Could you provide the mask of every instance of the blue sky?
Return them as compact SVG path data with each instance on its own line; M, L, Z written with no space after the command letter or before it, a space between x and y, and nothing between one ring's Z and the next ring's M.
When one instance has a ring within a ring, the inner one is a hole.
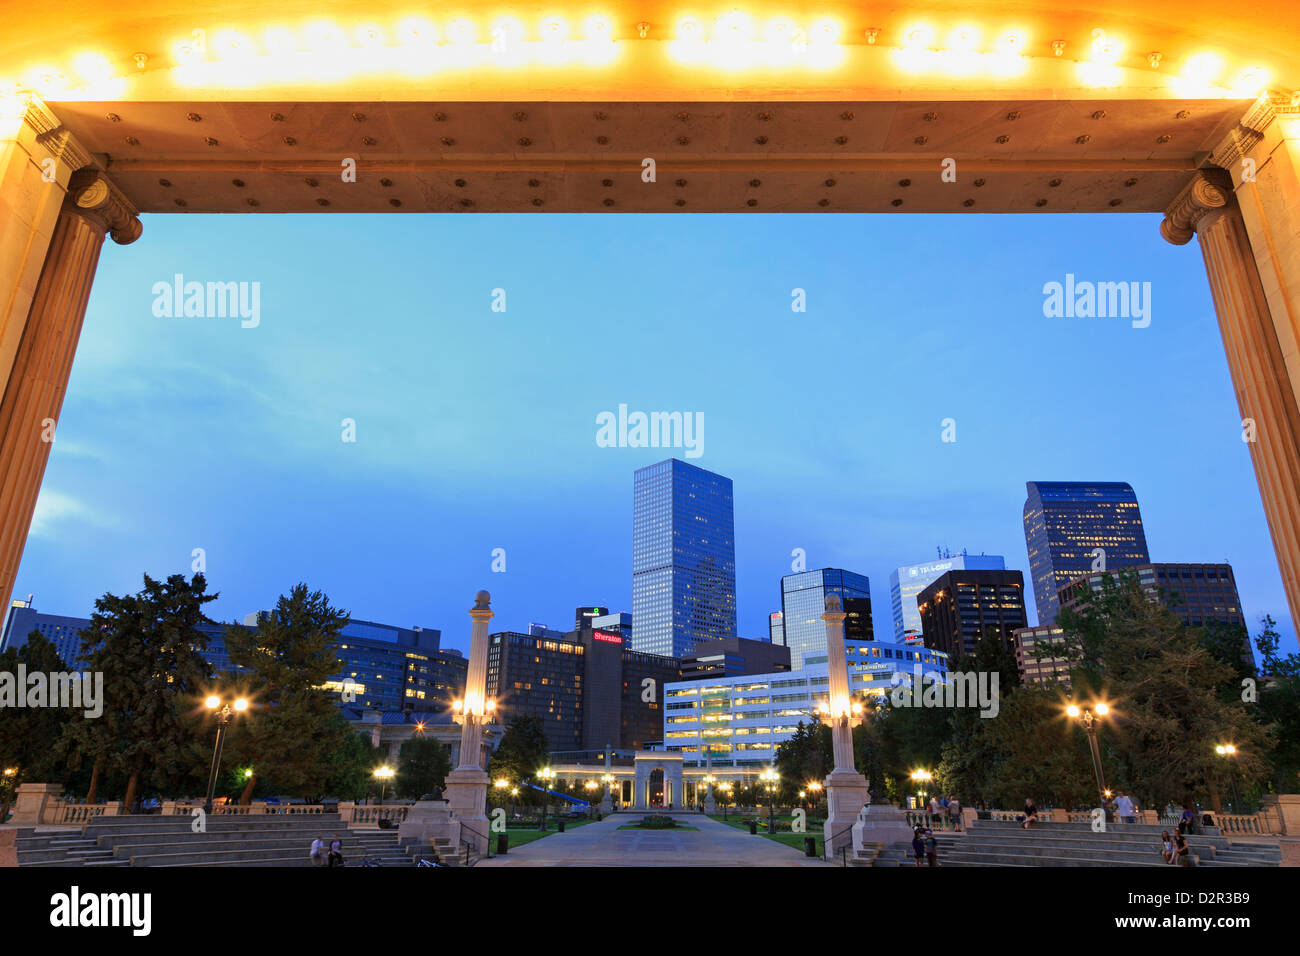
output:
M1154 561L1231 561L1249 622L1269 612L1293 634L1198 249L1164 243L1155 216L688 216L246 216L146 216L144 236L131 247L105 247L15 596L34 592L40 611L87 616L97 594L137 590L141 573L189 572L193 549L204 548L216 618L240 619L303 579L359 618L442 628L445 646L466 648L474 590L492 590L496 629L524 629L531 620L566 629L578 604L631 610L631 473L669 452L596 446L596 415L618 409L704 413L704 454L692 462L734 479L740 635L763 638L794 548L806 550L808 567L841 566L870 575L878 635L889 635L889 570L934 557L936 546L1004 554L1010 567L1028 570L1021 518L1026 480L1124 480L1136 488ZM1042 286L1069 273L1081 280L1151 282L1152 324L1136 330L1127 319L1044 318ZM230 318L155 318L152 287L178 273L190 280L260 282L262 319L255 329ZM807 312L791 312L792 289L806 290ZM492 573L492 549L505 548L506 572ZM941 442L943 419L955 419L956 442ZM356 420L356 442L342 441L342 419ZM496 288L506 290L506 312L491 311Z

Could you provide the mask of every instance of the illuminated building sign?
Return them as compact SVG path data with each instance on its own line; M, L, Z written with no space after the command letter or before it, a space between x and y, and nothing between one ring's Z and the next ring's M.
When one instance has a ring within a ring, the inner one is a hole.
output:
M593 631L593 636L595 640L623 645L623 638L617 634L613 634L601 631Z

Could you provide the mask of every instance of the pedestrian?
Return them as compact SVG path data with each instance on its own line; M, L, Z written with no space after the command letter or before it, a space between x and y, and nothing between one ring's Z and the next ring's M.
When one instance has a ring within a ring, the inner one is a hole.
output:
M933 867L937 867L937 841L931 830L926 829L924 843L928 866Z
M1162 857L1167 864L1172 864L1174 861L1174 842L1168 830L1164 830L1161 837L1162 841Z
M1037 822L1037 809L1032 798L1026 798L1024 810L1023 828L1027 830L1031 824Z
M338 836L334 835L330 844L328 858L330 867L340 866L344 866L344 858L342 854L342 843Z
M1184 836L1181 832L1177 832L1174 836L1174 856L1176 865L1186 867L1191 865L1189 847Z
M1121 822L1128 824L1137 823L1136 808L1135 803L1131 797L1121 790L1119 790L1115 798L1115 805L1117 814L1120 818Z
M310 859L313 866L320 866L325 864L325 859L326 847L322 837L318 834L311 844Z
M929 803L929 814L930 818L929 822L931 826L936 825L940 816L941 810L939 800L937 796L932 796Z
M921 828L917 825L914 829L914 834L912 842L912 846L914 854L915 866L919 867L922 866L925 849Z
M948 811L952 827L956 831L960 831L962 822L961 811L961 805L959 799L954 796L949 799Z
M1178 830L1180 834L1185 834L1194 832L1196 815L1191 802L1190 797L1184 801L1184 809L1178 825Z

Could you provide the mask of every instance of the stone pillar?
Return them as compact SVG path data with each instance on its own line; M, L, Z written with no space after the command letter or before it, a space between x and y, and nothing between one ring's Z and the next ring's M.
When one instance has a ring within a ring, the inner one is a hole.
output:
M488 623L493 615L490 606L490 595L485 589L476 593L476 605L469 611L473 624L464 702L457 717L462 729L459 766L446 777L447 802L454 817L462 825L460 836L463 841L474 845L480 853L488 853L489 826L486 810L488 775L480 763L483 724L490 720L494 705L486 699L486 667L488 643Z
M828 815L824 827L827 854L833 854L853 842L851 830L864 806L869 802L867 779L855 770L851 728L858 722L852 704L844 643L844 613L839 595L831 594L826 597L822 619L825 625L828 656L828 712L825 716L832 729L834 768L825 781L828 804Z
M44 783L26 783L19 785L16 792L13 815L9 822L13 826L37 826L42 825L44 815L48 807L59 800L63 794L63 785Z
M1300 352L1300 107L1274 94L1264 94L1210 156L1217 167L1199 171L1169 207L1160 232L1170 243L1183 244L1198 235L1243 423L1262 500L1293 619L1300 619Z
M135 241L142 229L135 208L103 174L89 168L73 173L91 159L34 97L0 98L0 382L4 383L0 406L0 600L7 605L21 557L62 402L105 232L121 245Z
M634 809L639 810L645 810L649 808L649 772L642 761L638 760L635 763L634 791L633 795Z

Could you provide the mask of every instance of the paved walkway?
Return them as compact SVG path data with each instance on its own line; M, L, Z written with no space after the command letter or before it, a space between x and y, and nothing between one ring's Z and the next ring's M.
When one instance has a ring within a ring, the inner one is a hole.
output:
M678 817L682 824L697 827L697 831L653 830L618 830L620 826L637 823L641 814L610 814L604 819L512 849L507 854L480 861L476 867L502 866L827 866L822 861L805 857L800 851L764 837L697 815Z

